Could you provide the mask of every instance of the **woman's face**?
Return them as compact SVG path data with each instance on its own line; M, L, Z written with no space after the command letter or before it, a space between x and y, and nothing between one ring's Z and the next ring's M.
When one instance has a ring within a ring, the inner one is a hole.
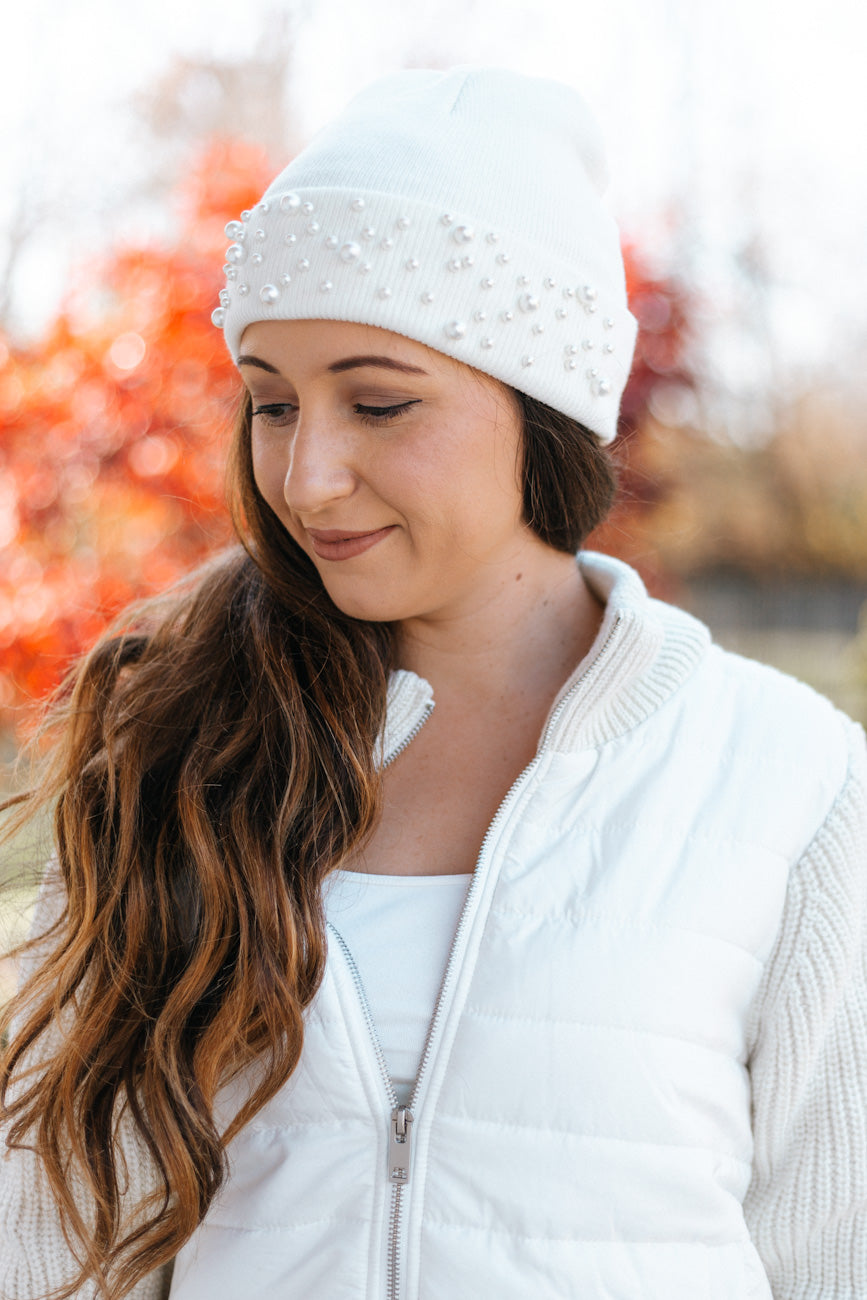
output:
M514 397L504 385L419 343L378 327L333 321L253 322L244 333L238 365L252 397L252 460L258 489L294 539L313 561L332 600L345 612L360 619L393 621L456 614L475 605L512 570L526 548L541 544L521 520L521 423Z

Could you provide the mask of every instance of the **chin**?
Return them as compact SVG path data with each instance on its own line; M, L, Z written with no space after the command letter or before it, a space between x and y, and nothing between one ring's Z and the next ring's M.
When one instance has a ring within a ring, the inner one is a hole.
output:
M329 583L323 580L323 584L334 605L343 613L357 620L371 622L398 622L418 612L411 602L392 591L371 589L373 584L345 581Z

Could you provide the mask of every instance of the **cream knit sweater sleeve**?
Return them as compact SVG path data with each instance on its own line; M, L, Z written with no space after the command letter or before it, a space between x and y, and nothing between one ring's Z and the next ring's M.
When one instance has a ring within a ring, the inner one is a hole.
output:
M775 1300L863 1300L867 1295L867 753L862 729L846 720L849 743L849 766L846 781L827 818L791 874L781 929L755 1005L750 1032L755 1150L752 1179L744 1207L751 1234L769 1276Z
M28 1150L7 1150L5 1129L0 1128L0 1300L43 1300L58 1287L69 1283L77 1269L61 1229L58 1212L36 1156ZM137 1203L154 1184L149 1156L142 1142L128 1129L122 1144L128 1175L128 1187ZM38 936L47 930L62 901L61 887L50 864L44 875L31 933ZM171 1281L171 1265L167 1265L147 1275L129 1294L130 1300L167 1300ZM76 1300L96 1300L96 1288L89 1286L76 1292ZM31 954L23 972L23 978L38 959L37 955Z

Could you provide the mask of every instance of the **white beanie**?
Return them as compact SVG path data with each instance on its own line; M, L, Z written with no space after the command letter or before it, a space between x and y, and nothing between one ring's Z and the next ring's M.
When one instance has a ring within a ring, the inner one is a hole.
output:
M253 210L227 224L226 284L213 317L236 361L245 326L259 320L331 319L369 324L400 333L472 366L580 421L606 443L615 437L619 403L631 364L637 325L627 307L624 272L617 227L601 199L607 176L598 127L581 95L564 84L494 68L460 67L445 71L409 70L390 75L365 88L279 175Z

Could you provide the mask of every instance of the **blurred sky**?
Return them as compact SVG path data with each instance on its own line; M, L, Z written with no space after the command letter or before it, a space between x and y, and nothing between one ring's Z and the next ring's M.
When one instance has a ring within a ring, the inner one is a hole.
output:
M611 201L625 231L663 263L675 261L732 328L719 328L714 338L715 364L734 386L762 385L769 365L785 375L837 376L842 382L864 369L867 268L867 169L865 165L867 9L861 0L586 0L303 0L279 7L271 0L153 0L134 7L111 0L30 0L5 13L6 49L0 99L4 129L0 151L0 260L22 194L25 225L41 210L44 218L19 263L12 285L12 322L21 336L35 336L56 306L73 263L119 233L149 233L155 216L129 198L155 164L137 126L132 96L152 86L177 55L241 59L284 12L294 15L295 39L288 138L301 144L355 90L385 71L408 64L496 63L569 81L585 93L602 123L612 171Z

